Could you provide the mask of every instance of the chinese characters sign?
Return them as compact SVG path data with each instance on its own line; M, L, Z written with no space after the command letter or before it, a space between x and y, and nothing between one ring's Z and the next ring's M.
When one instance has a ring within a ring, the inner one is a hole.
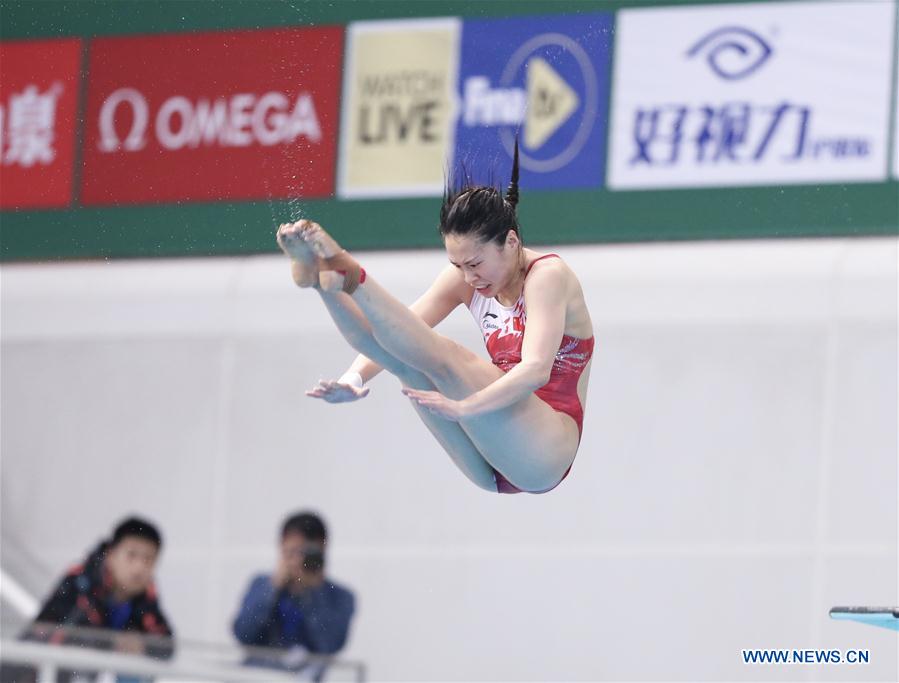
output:
M894 6L890 3L769 3L760 4L624 10L618 16L608 183L613 189L884 180L887 166L888 90Z
M65 207L71 203L72 193L77 108L80 83L81 41L77 39L6 42L0 44L0 62L3 66L0 81L0 209Z

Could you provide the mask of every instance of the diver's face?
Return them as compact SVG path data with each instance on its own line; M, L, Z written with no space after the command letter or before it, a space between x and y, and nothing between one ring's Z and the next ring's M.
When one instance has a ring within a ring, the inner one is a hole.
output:
M445 236L445 247L449 261L462 273L466 282L485 297L492 297L508 285L515 273L520 245L516 234L510 229L503 245L498 245L494 242L485 243L472 236L451 234Z

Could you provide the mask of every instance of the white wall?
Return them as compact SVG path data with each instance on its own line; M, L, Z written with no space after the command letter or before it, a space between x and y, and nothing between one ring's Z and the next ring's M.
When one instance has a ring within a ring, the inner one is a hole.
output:
M165 605L181 636L222 641L250 573L273 565L277 528L284 514L306 506L323 511L332 529L331 575L357 590L360 608L346 655L367 660L374 680L897 680L896 634L827 618L834 604L897 604L897 241L872 239L562 248L561 252L583 279L598 338L582 447L570 477L551 495L498 496L479 491L454 470L388 377L377 378L370 399L345 407L306 400L302 391L320 377L337 377L351 358L314 294L293 289L281 257L3 266L2 276L2 527L4 550L23 543L52 574L78 558L121 516L134 510L159 521L167 540L158 576ZM435 251L362 254L367 270L405 301L411 301L445 260ZM864 667L749 667L741 664L740 648L870 648L872 662ZM465 311L458 311L441 330L476 348L479 338ZM32 580L49 589L50 574Z

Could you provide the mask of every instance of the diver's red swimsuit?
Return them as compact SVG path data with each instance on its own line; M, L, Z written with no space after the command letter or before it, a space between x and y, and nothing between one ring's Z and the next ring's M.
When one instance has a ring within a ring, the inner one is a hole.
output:
M526 311L523 291L515 305L511 307L502 306L495 298L486 298L475 290L469 305L469 309L482 331L488 352L494 364L506 373L520 362L526 321ZM595 338L583 339L564 334L554 360L549 381L534 394L556 410L572 417L576 421L580 437L583 427L583 409L577 391L579 378L592 356ZM498 491L502 493L517 493L522 491L505 479L500 472L494 470ZM525 277L536 262L545 258L561 258L555 254L547 254L536 259L529 264Z

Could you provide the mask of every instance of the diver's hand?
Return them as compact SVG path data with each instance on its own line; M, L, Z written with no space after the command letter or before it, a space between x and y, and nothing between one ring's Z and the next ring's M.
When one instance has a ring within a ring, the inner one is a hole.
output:
M371 390L367 387L358 388L350 384L333 380L331 381L319 380L318 384L312 389L305 392L309 397L322 399L330 403L343 403L355 401L366 397Z
M411 399L416 404L446 420L457 422L469 414L463 401L452 400L436 391L417 390L406 387L402 389L402 393Z

